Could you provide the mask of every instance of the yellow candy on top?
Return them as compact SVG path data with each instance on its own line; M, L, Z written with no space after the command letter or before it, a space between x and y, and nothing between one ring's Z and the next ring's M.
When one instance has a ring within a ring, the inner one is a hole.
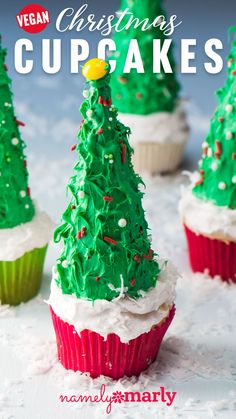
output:
M89 80L97 80L102 78L107 74L108 70L107 71L108 66L107 62L101 59L97 58L94 58L86 62L82 69L82 73L85 78Z

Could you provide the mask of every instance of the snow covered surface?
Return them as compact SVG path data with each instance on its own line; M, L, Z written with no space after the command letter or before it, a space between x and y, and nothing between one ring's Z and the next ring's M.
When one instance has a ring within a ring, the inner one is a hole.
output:
M55 339L47 305L43 301L48 298L52 267L59 249L51 244L48 254L41 294L33 300L16 308L0 307L0 419L30 419L101 418L108 417L117 419L176 418L194 419L199 418L236 418L236 412L236 286L229 286L216 279L212 280L202 275L191 274L188 264L184 234L179 219L177 205L180 194L180 185L185 179L178 174L169 177L146 179L147 188L144 205L153 236L153 247L163 256L171 259L183 275L177 286L177 310L175 318L164 340L157 361L138 378L124 379L114 382L103 377L92 381L89 377L76 373L65 371L57 361ZM31 185L37 199L57 221L65 205L65 187L67 178L71 174L72 156L67 159L50 163L39 158L31 160ZM107 416L105 403L61 403L59 399L60 394L74 395L99 393L100 385L106 383L106 394L111 395L113 391L159 391L160 386L178 393L171 408L159 403L113 403L112 412Z

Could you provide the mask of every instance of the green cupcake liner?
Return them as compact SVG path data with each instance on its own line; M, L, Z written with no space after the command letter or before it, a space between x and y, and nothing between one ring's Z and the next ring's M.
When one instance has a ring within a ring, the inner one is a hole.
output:
M0 300L1 304L17 305L23 302L25 302L36 296L40 288L45 257L48 245L44 247L34 249L31 251L26 253L21 257L13 261L0 261Z

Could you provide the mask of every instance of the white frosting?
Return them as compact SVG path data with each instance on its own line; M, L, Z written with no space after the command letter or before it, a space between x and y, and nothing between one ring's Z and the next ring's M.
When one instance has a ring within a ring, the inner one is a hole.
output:
M55 227L54 224L46 213L40 211L36 206L36 211L35 215L31 221L20 225L13 228L4 229L0 229L0 261L13 261L19 258L28 252L36 248L42 248L51 240L53 231Z
M215 235L221 237L231 238L232 240L236 240L236 210L229 209L228 207L222 207L215 205L211 202L199 199L193 195L191 188L183 188L182 193L182 197L179 203L179 208L181 216L185 224L192 230L198 233L208 235Z
M183 110L177 109L176 111L171 113L167 112L159 112L146 115L125 114L121 113L119 115L121 122L125 125L131 128L130 143L134 145L139 142L175 143L182 144L187 141L189 133L189 128L186 120L186 116Z
M93 330L106 338L108 334L113 333L117 334L120 338L122 342L127 342L145 332L149 331L153 325L157 324L167 316L175 298L175 287L178 274L173 266L169 262L167 266L160 274L157 281L156 286L147 292L142 292L142 296L138 299L132 299L123 294L111 301L103 300L95 300L94 303L87 300L79 299L74 295L62 294L61 289L56 285L55 278L55 272L51 286L51 292L48 303L52 308L56 315L66 322L73 325L78 334L85 329ZM161 307L164 303L166 307Z

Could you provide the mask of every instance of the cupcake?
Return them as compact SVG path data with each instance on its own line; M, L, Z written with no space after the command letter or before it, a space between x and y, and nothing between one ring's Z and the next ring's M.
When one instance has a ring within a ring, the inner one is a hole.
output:
M180 85L176 79L174 60L171 47L168 56L173 73L166 73L162 67L159 73L154 73L153 66L153 41L160 38L162 46L166 37L163 31L159 27L153 27L143 32L140 25L137 29L132 24L129 29L114 33L114 39L116 46L116 51L111 58L116 61L116 66L111 83L113 94L113 101L119 110L120 121L131 128L130 144L134 148L133 165L138 172L146 172L151 175L175 171L182 161L185 144L189 134L189 130L184 111L179 98ZM166 16L161 6L161 2L137 0L121 0L121 11L129 7L129 12L142 21L148 17L151 23L158 16ZM129 70L124 67L130 44L133 39L137 40L141 58L139 69L143 73L138 73L136 68ZM124 20L124 25L131 18L128 14Z
M174 305L176 273L169 264L158 261L151 247L147 224L141 202L143 195L138 186L143 183L140 177L134 172L131 157L132 150L128 141L129 129L117 120L117 109L111 104L110 67L104 60L92 59L83 66L83 74L87 80L86 87L83 93L85 99L81 107L82 122L78 137L79 142L71 147L78 152L78 161L75 166L75 173L69 180L68 188L71 193L70 202L62 217L62 224L55 230L55 242L62 240L64 245L53 272L49 303L56 336L59 360L65 368L88 373L93 377L104 375L116 379L125 376L137 375L142 371L156 358L161 342L173 318L175 311Z
M21 138L19 126L25 125L16 118L13 105L11 87L11 81L7 74L7 68L5 64L6 50L1 48L1 37L0 40L0 194L1 198L0 205L0 303L14 305L27 301L36 295L40 287L44 260L48 242L52 233L53 225L48 216L37 208L31 198L28 180L27 162L24 153L25 145Z
M218 98L218 106L211 121L209 133L202 145L203 151L202 158L199 163L199 173L194 178L194 183L191 187L184 191L180 203L180 211L186 234L191 265L194 272L207 272L211 277L220 276L223 280L236 282L236 124L235 120L236 110L236 42L233 42L231 52L228 58L228 73L225 86L217 92Z

